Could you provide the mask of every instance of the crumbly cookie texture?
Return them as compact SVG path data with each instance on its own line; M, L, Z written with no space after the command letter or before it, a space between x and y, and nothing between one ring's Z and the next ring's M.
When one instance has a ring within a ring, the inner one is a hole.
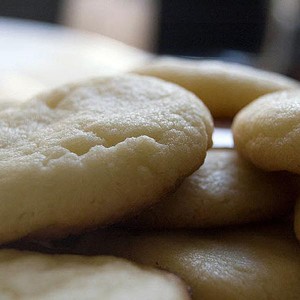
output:
M300 157L299 153L300 145L300 90L279 92L263 96L247 106L235 117L232 127L233 134L236 148L242 155L253 163L258 167L269 171L284 170L300 174Z
M172 274L154 269L139 266L126 260L114 257L107 256L89 257L70 255L47 255L30 252L24 252L13 250L0 250L0 291L1 299L6 300L13 300L17 299L28 300L49 300L84 299L127 300L156 299L185 300L190 299L186 286L179 278Z
M286 173L280 172L265 172L257 168L246 160L239 156L235 150L231 149L212 149L208 151L204 165L191 175L185 179L178 189L174 193L158 203L153 207L142 212L135 217L127 221L123 226L128 226L150 228L198 228L222 226L227 225L240 224L269 219L286 214L292 210L296 196L296 192L292 181L293 177Z
M232 118L240 109L262 95L280 90L300 88L300 83L285 76L256 69L252 67L242 65L235 63L230 63L211 60L192 60L167 57L157 59L149 64L138 68L133 71L138 74L154 76L180 85L194 93L205 103L215 118L226 117Z
M193 94L177 86L158 79L134 75L126 75L117 77L105 77L65 86L41 95L23 104L0 111L0 205L0 243L7 242L29 235L43 237L56 237L88 228L112 223L126 215L137 211L156 202L182 179L196 170L203 162L207 149L211 144L211 136L213 128L212 119L208 110Z
M81 253L91 253L112 254L151 266L155 266L173 272L185 280L190 287L193 299L198 300L204 299L209 300L221 299L228 300L241 300L264 299L283 300L297 299L300 294L300 245L294 236L292 228L286 228L279 225L261 226L226 230L224 229L199 231L151 231L145 232L105 231L84 236L69 250Z

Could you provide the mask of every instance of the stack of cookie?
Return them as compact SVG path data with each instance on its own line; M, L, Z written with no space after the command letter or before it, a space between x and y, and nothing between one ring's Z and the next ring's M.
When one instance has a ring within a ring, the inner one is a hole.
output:
M65 86L40 95L24 103L3 107L0 112L1 163L0 241L5 249L0 250L0 295L5 299L215 299L297 299L300 295L300 245L293 234L290 217L294 210L300 167L300 105L300 84L281 76L237 65L208 61L193 62L166 58L124 75L94 79ZM234 118L233 129L236 149L208 149L212 147L213 118ZM300 240L300 204L296 207L295 228Z

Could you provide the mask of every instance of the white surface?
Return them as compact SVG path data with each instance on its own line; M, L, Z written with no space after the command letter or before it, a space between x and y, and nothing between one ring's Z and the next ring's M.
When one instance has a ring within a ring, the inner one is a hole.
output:
M60 26L40 23L31 21L23 21L5 18L0 18L0 98L13 98L24 99L41 90L59 85L67 82L80 80L89 77L125 71L136 66L147 59L149 55L144 52L103 36L96 34L77 31Z
M233 137L230 128L220 128L216 127L214 130L213 137L213 147L216 148L233 148L234 146Z

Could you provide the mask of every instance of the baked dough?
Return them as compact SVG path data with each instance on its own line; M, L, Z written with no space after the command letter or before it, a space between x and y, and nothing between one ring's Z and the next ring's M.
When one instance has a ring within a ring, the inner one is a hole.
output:
M230 63L211 60L192 60L167 57L157 59L151 63L134 70L133 72L143 75L154 76L180 85L194 93L205 103L215 118L227 117L232 118L239 110L252 101L260 96L274 91L297 88L300 88L300 83L281 75L264 71L235 63Z
M299 153L300 145L300 90L279 92L263 96L247 106L235 117L232 128L236 148L243 156L252 162L258 167L269 171L284 170L300 174L300 157Z
M260 170L239 156L235 150L227 149L213 149L208 151L204 165L199 168L195 173L185 179L176 192L151 208L146 210L126 223L127 226L154 228L192 228L213 227L234 224L239 224L268 219L284 215L291 211L296 197L296 192L293 186L292 178L288 174L276 172L276 173L265 172Z
M174 275L161 271L150 268L141 267L128 261L118 258L106 256L90 257L63 255L46 255L30 252L24 252L13 250L0 250L0 298L3 300L13 300L17 299L28 300L62 300L69 299L76 300L87 299L92 300L96 299L115 300L137 300L146 299L150 300L157 299L183 300L190 299L186 288L182 281Z
M294 236L292 229L279 226L255 227L245 229L205 231L153 232L144 233L138 232L127 233L122 231L96 233L83 237L70 250L82 253L95 253L112 254L122 257L129 258L137 262L171 271L181 277L190 286L193 300L214 300L218 299L227 300L263 300L267 299L278 300L285 300L298 299L300 294L300 246Z
M211 145L212 119L206 107L191 93L177 86L157 79L133 75L126 75L117 77L105 77L62 87L41 95L19 106L0 111L0 217L0 243L7 242L29 235L43 237L56 237L88 228L115 222L128 213L132 213L156 202L182 179L196 170L203 162L207 148Z

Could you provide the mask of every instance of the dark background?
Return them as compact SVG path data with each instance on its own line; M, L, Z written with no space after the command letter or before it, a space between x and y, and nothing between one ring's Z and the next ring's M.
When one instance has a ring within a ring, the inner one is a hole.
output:
M268 11L270 6L270 0L160 0L159 22L157 36L155 43L154 51L160 54L166 54L193 57L215 57L231 61L236 61L247 64L251 64L252 57L256 57L260 54L265 38ZM58 23L59 19L60 11L63 5L64 0L0 0L0 16L14 17L54 23ZM283 72L300 80L300 29L299 27L294 52L290 55L292 56L290 64Z
M13 17L41 21L53 23L57 22L60 6L62 3L62 1L56 0L0 0L0 16Z
M178 54L192 56L203 56L217 54L224 49L231 49L257 53L260 49L263 40L265 29L268 4L269 1L253 0L249 1L223 0L214 0L186 1L184 6L182 0L163 0L161 3L161 15L160 30L158 48L158 53Z
M190 0L186 1L182 0L161 0L160 20L158 37L156 49L158 53L165 54L196 56L210 55L213 53L217 53L223 49L233 49L257 53L260 49L261 43L263 39L267 13L268 1L264 0L239 1L233 0ZM59 12L63 1L55 0L0 0L0 15L55 23L58 21Z

